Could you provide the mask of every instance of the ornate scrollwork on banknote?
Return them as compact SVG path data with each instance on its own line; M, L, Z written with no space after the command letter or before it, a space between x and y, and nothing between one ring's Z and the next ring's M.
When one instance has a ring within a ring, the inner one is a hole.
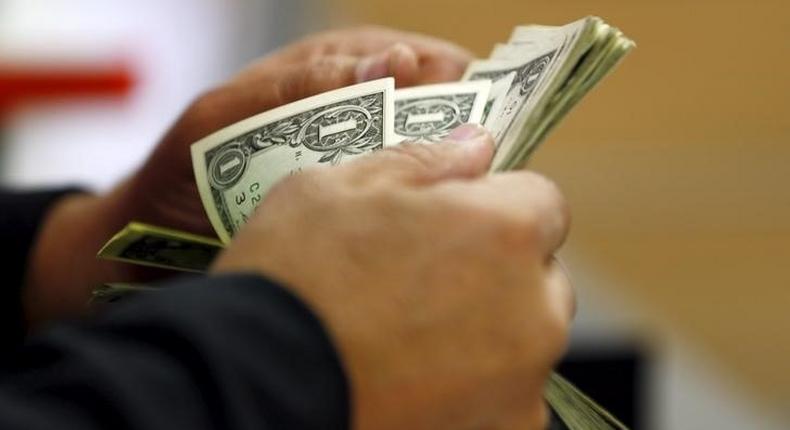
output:
M228 242L237 229L244 224L271 187L285 176L296 173L311 165L329 164L333 165L362 154L382 148L392 140L393 97L394 85L391 79L383 79L322 94L269 111L230 126L192 145L193 165L200 194L212 224L222 240Z
M429 140L438 140L457 126L464 123L474 99L474 93L464 95L428 97L396 103L395 130L397 134L411 138L425 138Z
M394 126L396 135L402 139L436 142L447 136L454 128L467 123L479 123L484 109L490 87L490 81L474 81L469 82L431 85L404 89L396 91L395 112Z
M520 62L490 61L473 64L467 72L466 80L489 80L493 82L492 90L489 96L485 121L486 125L499 143L509 131L517 115L530 98L537 85L548 71L557 51L550 51L528 61ZM503 81L507 85L500 85Z

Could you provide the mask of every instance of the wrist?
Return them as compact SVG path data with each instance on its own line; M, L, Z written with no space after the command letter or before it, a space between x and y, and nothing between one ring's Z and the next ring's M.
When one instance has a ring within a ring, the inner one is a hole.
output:
M85 310L93 288L104 282L123 280L130 280L134 274L128 265L96 259L96 253L104 242L128 222L127 184L123 184L107 195L77 194L67 195L54 203L42 223L29 257L23 300L28 322L35 324L49 319L77 314Z

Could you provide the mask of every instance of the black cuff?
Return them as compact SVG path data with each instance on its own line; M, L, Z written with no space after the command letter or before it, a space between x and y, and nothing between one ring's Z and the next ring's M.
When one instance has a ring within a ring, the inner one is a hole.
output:
M219 411L247 416L250 422L266 422L266 428L289 429L350 429L350 390L341 359L321 321L303 301L287 289L270 280L255 274L225 274L209 276L186 275L181 278L161 285L161 290L149 295L142 294L107 314L107 321L113 324L142 324L146 327L161 327L161 332L179 335L193 343L183 352L185 361L202 375L201 380L212 388L225 386L214 400ZM158 339L163 345L174 346L164 337Z
M29 256L41 224L51 205L66 194L78 192L78 189L65 189L30 192L11 192L0 189L0 240L5 251L2 261L2 272L4 279L4 285L0 286L0 345L0 354L6 348L10 349L17 348L24 336L25 326L21 296Z
M224 275L186 278L162 285L161 290L144 293L111 307L96 320L77 324L62 324L31 338L0 385L0 428L38 428L62 421L58 417L66 415L70 418L63 428L76 429L120 428L149 430L183 428L340 430L349 428L350 413L348 384L338 355L318 318L298 299L285 289L256 275ZM4 401L3 389L16 393ZM15 414L2 414L3 408Z

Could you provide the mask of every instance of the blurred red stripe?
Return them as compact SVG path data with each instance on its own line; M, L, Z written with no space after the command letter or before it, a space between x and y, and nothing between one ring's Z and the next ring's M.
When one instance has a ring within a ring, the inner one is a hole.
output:
M87 66L77 67L37 66L24 66L16 64L0 64L0 113L13 109L17 104L68 98L101 97L121 97L127 95L135 85L135 79L129 66L121 65L108 67L104 66L97 66L91 69Z

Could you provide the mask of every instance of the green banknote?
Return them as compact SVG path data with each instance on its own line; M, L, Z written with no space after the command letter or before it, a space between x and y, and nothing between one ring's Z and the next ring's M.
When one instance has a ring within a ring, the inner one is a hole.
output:
M529 156L548 133L603 77L610 73L617 63L636 45L619 30L605 23L601 18L590 16L564 26L529 25L516 27L507 43L496 45L489 58L472 62L466 70L463 80L490 80L493 86L489 96L489 109L483 123L494 136L498 146L492 166L494 172L522 168Z
M175 270L194 272L205 272L218 253L223 249L223 244L218 240L211 238L171 229L149 225L137 222L131 222L107 242L98 253L99 258L121 261L136 264Z
M92 292L92 295L90 303L93 305L98 305L112 303L119 301L123 299L137 294L156 290L156 288L145 284L133 283L107 283L95 288Z
M544 397L551 407L560 418L567 429L572 430L627 430L627 427L618 420L611 414L557 373L552 373Z

